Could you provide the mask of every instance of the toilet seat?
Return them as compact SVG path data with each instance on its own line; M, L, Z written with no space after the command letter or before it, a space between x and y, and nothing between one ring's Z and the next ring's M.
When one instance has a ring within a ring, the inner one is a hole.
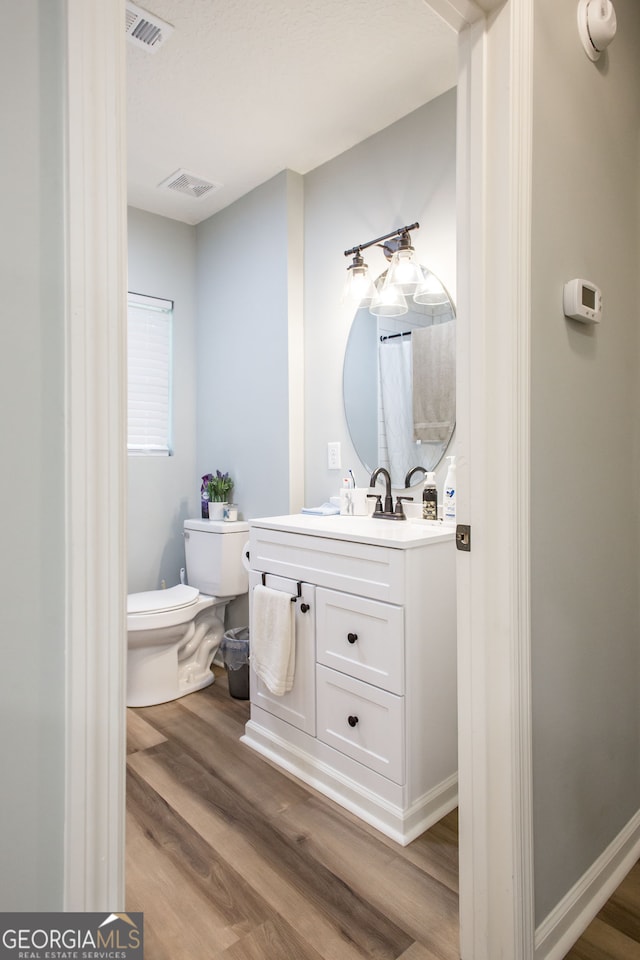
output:
M218 599L200 593L197 588L179 584L171 588L127 595L127 629L130 634L151 630L172 627L193 620L201 610L213 605Z
M129 594L127 598L127 614L149 614L179 610L196 603L200 593L197 588L183 584L178 585L165 589Z

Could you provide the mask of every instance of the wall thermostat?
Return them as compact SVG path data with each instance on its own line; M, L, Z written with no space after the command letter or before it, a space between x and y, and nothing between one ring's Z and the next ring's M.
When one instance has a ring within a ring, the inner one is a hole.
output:
M596 323L600 322L602 311L602 299L600 289L594 284L589 281L581 279L574 279L564 284L563 307L565 316L586 323Z

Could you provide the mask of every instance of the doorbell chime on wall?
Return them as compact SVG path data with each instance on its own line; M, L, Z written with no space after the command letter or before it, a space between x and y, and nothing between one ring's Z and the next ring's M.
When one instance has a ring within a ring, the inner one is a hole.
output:
M577 13L578 29L585 50L589 58L593 61L598 60L602 53L615 37L617 27L616 14L611 0L579 0Z

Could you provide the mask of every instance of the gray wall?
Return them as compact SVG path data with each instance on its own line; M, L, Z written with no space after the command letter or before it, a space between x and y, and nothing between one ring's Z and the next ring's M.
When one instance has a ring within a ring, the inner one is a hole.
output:
M638 51L640 13L634 0L615 0L620 30L602 67L590 64L577 42L574 6L541 0L536 4L536 71L533 266L532 563L536 913L539 922L640 807L638 679L638 314ZM23 0L4 9L0 57L3 134L3 227L0 262L3 280L2 449L10 470L3 471L2 631L4 660L0 680L2 794L0 800L0 899L4 910L60 910L63 882L64 698L64 469L62 157L62 0ZM309 216L318 226L306 234L309 282L320 302L308 304L307 382L309 499L324 498L336 479L326 473L326 440L347 438L339 398L340 360L350 318L337 305L344 267L343 249L389 225L424 215L404 197L408 182L420 181L439 147L438 139L407 155L398 142L389 142L382 165L369 169L372 151L360 152L360 166L342 158L352 174L341 186L340 165L309 175ZM249 302L243 286L214 307L218 290L205 270L231 270L212 224L198 230L216 255L201 262L201 287L220 337L206 343L203 420L211 425L195 463L195 491L190 468L168 498L196 510L198 474L217 465L239 471L239 500L245 491L245 462L212 411L223 406L228 424L239 411L250 421L251 475L257 487L280 490L289 480L266 469L282 457L281 434L287 422L281 386L283 335L277 322L275 344L257 322L265 304ZM591 332L564 321L559 305L563 280L583 273L594 278L605 293L605 320ZM254 201L265 219L239 216L249 251L264 256L282 243L283 194L277 181ZM454 248L454 226L441 204L420 231L434 242L420 253L453 291L453 278L439 248ZM272 416L265 419L255 405L238 408L231 390L244 377L255 377L257 395L272 397ZM260 513L281 510L265 493L254 500L247 487L246 504ZM281 319L282 304L277 283L266 309ZM258 344L266 352L277 346L273 365L259 360ZM321 216L321 197L331 200L331 215ZM443 164L433 190L450 176ZM240 354L230 372L223 358ZM175 293L156 288L155 295L175 297Z
M302 222L302 182L300 176L286 170L197 227L197 292L198 316L197 401L197 474L227 470L235 481L233 495L243 519L290 512L289 357L290 286L300 278L290 276L290 231Z
M195 228L133 209L129 211L129 289L175 300L174 456L170 458L129 458L129 591L142 590L176 582L183 561L182 522L186 515L197 515L200 475L217 469L230 472L235 481L234 497L243 518L280 514L322 502L338 490L342 473L327 470L326 443L341 441L343 468L353 467L359 485L369 480L351 445L342 402L342 361L354 311L353 305L340 303L347 263L342 250L418 218L423 225L414 238L418 258L429 265L455 296L455 91L451 91L304 177L286 170ZM367 257L374 274L387 267L380 251L375 250ZM237 603L229 612L229 623L246 621L246 611ZM304 357L301 344L303 319L297 300L304 273ZM295 377L304 366L304 397L296 395ZM304 494L298 494L295 477L304 470ZM300 416L300 427L290 422L292 415Z
M63 2L27 0L3 6L3 28L0 34L0 92L3 138L0 165L3 186L0 270L2 279L3 343L0 358L2 429L0 441L5 468L0 475L0 495L4 510L0 559L2 662L0 673L0 762L3 786L0 795L0 897L3 910L58 910L62 908L65 732L64 725L65 585L64 562L64 421L63 176Z
M327 471L326 443L341 441L343 468L352 467L361 485L369 480L351 445L342 402L342 359L355 309L340 302L346 269L343 249L417 219L424 225L414 234L417 253L455 294L455 91L451 91L304 177L286 170L195 228L136 210L129 210L129 289L175 300L174 456L170 458L129 458L129 591L157 588L162 579L173 584L184 561L181 534L183 517L197 514L200 476L207 471L228 470L235 480L234 497L244 518L279 514L299 509L295 487L296 451L304 444L305 504L321 503L337 490L343 473ZM304 427L291 427L290 415L301 411L302 397L296 399L291 374L304 364ZM295 350L303 328L296 302L304 265L304 357ZM387 267L380 251L373 250L368 259L375 274ZM232 622L247 616L230 610Z
M196 236L194 227L129 207L128 216L128 286L133 292L174 301L173 330L172 457L128 456L128 592L159 589L162 579L170 586L178 582L180 569L184 564L183 520L200 515L200 479L196 462L196 300L195 296Z
M638 544L638 398L638 270L640 255L638 235L640 91L640 8L635 0L615 0L619 31L607 54L595 66L582 51L576 28L575 5L539 0L535 6L533 253L531 505L532 509L532 648L534 731L534 839L536 922L540 922L640 808ZM590 278L602 288L604 303L603 323L593 328L563 319L562 284L573 277Z
M455 135L456 129L455 90L451 90L305 176L305 499L309 505L319 504L338 492L344 470L353 468L358 485L368 485L369 477L351 445L342 402L342 373L344 352L355 310L352 304L340 303L348 261L343 254L344 250L377 237L397 227L419 221L422 227L412 234L418 260L430 267L455 297L456 216L455 197ZM327 442L340 440L343 471L330 471L327 467ZM386 269L387 263L379 249L373 248L364 256L374 276ZM442 467L437 478L441 489L443 484Z

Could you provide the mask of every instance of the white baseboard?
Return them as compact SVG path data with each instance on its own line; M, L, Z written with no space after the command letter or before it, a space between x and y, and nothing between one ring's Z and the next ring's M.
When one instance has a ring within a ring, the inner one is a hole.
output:
M601 855L537 928L535 934L535 960L562 960L619 885L640 856L640 809Z
M251 720L247 724L241 741L302 781L336 802L399 844L405 846L441 819L457 805L457 774L439 784L408 807L401 806L364 785L355 778L340 771L321 758ZM323 747L327 753L332 753L331 748ZM316 747L323 746L312 740Z

